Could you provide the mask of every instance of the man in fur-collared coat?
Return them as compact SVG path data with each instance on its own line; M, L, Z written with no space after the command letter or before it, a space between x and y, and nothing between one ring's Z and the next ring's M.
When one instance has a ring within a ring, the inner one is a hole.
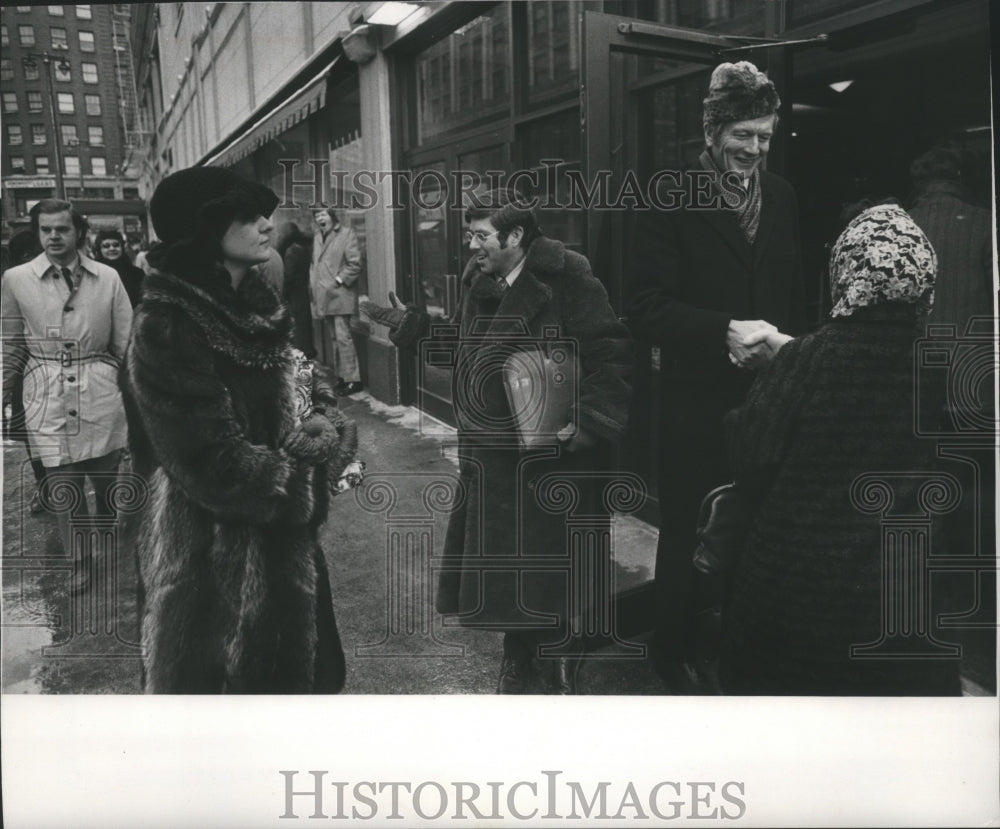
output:
M277 201L272 192L220 168L195 168L175 173L160 183L149 207L161 243L148 257L155 270L147 277L122 380L134 468L147 482L149 493L141 519L137 556L141 581L140 614L147 693L301 693L338 691L344 682L344 661L334 617L327 570L316 532L326 516L328 478L335 475L335 395L318 374L310 384L312 412L299 402L305 386L289 341L291 317L257 269L250 268L237 284L217 246L250 235L250 253L266 248L266 234L257 235Z
M532 689L533 657L546 654L538 646L565 641L572 604L568 594L592 575L553 565L551 559L567 555L567 513L607 516L600 492L611 470L613 448L624 433L631 388L632 348L628 333L611 308L604 286L592 275L588 259L539 234L534 212L502 190L480 196L481 207L467 209L468 239L473 256L463 274L460 310L443 328L420 309L387 309L365 303L362 310L392 329L390 336L401 347L413 347L432 335L436 352L453 354L453 400L458 429L462 492L457 493L449 522L437 592L437 611L458 616L459 624L505 632L498 693L523 693ZM514 419L502 379L504 359L513 352L549 353L552 359L565 342L576 352L578 392L553 445L527 451L519 449ZM550 692L573 693L580 655L569 646L570 655L548 660ZM574 507L560 501L559 480L571 482L580 499ZM548 569L530 564L531 557L549 557Z

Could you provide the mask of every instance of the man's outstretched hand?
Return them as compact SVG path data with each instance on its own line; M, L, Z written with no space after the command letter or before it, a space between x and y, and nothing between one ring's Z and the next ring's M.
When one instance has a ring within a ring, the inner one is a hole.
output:
M392 307L381 306L369 300L364 300L359 303L360 310L372 321L386 326L392 329L398 329L407 311L399 302L394 292L389 291L389 297Z

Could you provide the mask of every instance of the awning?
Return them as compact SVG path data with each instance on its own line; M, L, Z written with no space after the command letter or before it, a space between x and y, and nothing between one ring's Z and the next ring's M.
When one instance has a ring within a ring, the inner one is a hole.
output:
M295 93L283 104L256 122L220 152L202 163L213 166L230 166L249 155L274 138L291 128L323 107L326 102L327 78L335 61L323 69L320 73Z

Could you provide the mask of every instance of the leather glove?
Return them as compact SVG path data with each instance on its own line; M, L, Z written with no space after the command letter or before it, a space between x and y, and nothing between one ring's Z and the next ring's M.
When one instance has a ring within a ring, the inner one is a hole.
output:
M359 305L360 309L367 317L373 321L386 326L393 330L399 328L408 310L400 304L394 292L389 291L389 296L392 307L381 306L369 300L362 300Z
M320 464L325 463L336 454L340 441L337 429L325 416L313 414L287 436L282 447L292 456L312 464Z

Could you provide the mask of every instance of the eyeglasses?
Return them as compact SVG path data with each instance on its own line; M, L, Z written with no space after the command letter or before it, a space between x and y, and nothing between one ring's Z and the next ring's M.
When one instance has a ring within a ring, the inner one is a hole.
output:
M121 247L121 243L114 241L103 241L100 246L101 248L112 247Z
M490 238L500 233L499 229L491 233L486 233L483 231L479 230L477 231L465 231L463 235L466 243L470 244L474 238L480 245L484 243Z

